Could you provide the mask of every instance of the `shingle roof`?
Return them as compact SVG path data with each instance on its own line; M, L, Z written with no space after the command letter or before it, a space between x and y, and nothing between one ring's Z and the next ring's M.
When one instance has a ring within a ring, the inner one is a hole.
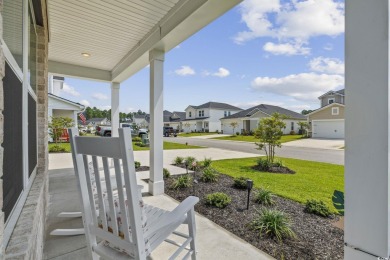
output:
M207 103L197 106L189 105L192 107L196 109L208 108L217 109L235 110L242 110L242 109L225 103L213 102L207 102Z
M64 100L64 101L72 103L78 106L85 107L85 106L79 103L69 100L53 94L52 93L48 93L49 98L50 96L58 99Z
M134 118L142 119L146 117L146 115L144 114L134 114Z
M221 119L241 118L245 117L249 117L256 113L260 111L266 114L271 115L276 112L286 116L290 118L299 119L305 119L307 118L303 115L298 113L281 107L270 105L264 104L260 104L262 105L255 106L250 108L231 115L223 118Z
M184 112L178 112L176 111L172 112L165 110L163 112L163 118L164 122L179 122L185 119L186 113ZM171 118L175 115L176 115L180 118Z
M318 97L320 99L325 96L333 94L338 94L344 96L345 96L345 89L340 89L342 90L334 91L332 90L327 92L324 94Z

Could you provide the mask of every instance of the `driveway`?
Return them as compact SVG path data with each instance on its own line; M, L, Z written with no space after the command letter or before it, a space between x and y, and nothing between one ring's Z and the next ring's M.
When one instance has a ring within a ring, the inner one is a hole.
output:
M338 150L344 147L345 144L344 139L324 139L312 138L308 138L306 139L302 139L295 141L288 142L283 144L283 146L294 147L312 148L323 149L334 149Z

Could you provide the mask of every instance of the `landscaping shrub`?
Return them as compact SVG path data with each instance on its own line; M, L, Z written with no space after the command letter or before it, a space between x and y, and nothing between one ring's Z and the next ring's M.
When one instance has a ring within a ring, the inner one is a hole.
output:
M206 168L211 166L212 162L212 159L210 158L205 158L201 163L202 166Z
M203 169L203 172L200 178L201 181L206 182L217 182L218 180L219 174L216 170L211 167L207 167Z
M66 152L66 148L62 146L56 145L49 147L49 152L57 153L62 152Z
M193 164L197 162L195 157L189 156L185 158L185 161L188 165L189 169L194 169Z
M177 156L174 160L173 164L176 165L180 165L184 162L184 158L179 156Z
M234 178L233 188L234 187L238 189L247 189L247 178L243 177L237 177L239 178Z
M264 233L268 235L276 237L280 242L284 238L295 238L296 236L291 228L291 224L290 219L284 212L277 210L267 209L263 209L255 219L252 223L252 227L256 230L260 231L260 236Z
M324 217L328 217L331 215L331 211L330 210L324 202L322 201L311 199L313 200L307 200L306 204L305 209L306 212Z
M283 164L281 160L275 160L273 164L271 165L274 167L283 167Z
M259 170L268 171L272 166L272 164L265 158L260 157L259 159L258 157L257 163L256 161L258 168L259 166Z
M179 177L178 177L173 183L171 187L173 189L181 189L190 187L192 184L192 177L188 175L183 175Z
M141 137L133 137L132 140L134 142L142 142L142 141Z
M236 132L236 135L239 136L240 134L240 132Z
M138 142L134 143L134 144L140 147L146 147L146 145L141 142Z
M257 190L256 189L255 197L255 201L260 204L269 205L273 205L274 203L273 199L273 195L271 191L267 189L261 188Z
M170 178L170 174L171 175L169 170L165 168L163 168L163 178L166 179Z
M296 135L296 132L292 130L291 132L290 130L290 135Z
M208 194L206 197L206 204L220 208L224 208L230 204L231 202L231 198L227 194L220 192L215 192L217 193Z
M135 167L136 169L140 167L141 165L141 163L137 161L133 162L135 163Z

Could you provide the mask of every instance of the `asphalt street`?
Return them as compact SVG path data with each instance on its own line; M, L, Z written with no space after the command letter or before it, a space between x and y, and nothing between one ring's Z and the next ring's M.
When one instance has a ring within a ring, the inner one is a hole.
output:
M344 150L336 149L329 149L309 148L303 147L285 146L281 148L277 148L276 155L280 157L292 158L305 160L323 162L344 165ZM256 145L253 143L232 141L209 139L203 139L183 137L164 137L164 141L193 145L208 147L217 148L228 150L244 152L251 153L260 154L264 155L265 153L256 149Z

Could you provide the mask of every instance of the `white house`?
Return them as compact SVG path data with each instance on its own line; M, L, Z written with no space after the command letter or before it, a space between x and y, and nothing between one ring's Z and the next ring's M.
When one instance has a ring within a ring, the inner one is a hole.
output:
M186 119L182 121L183 132L204 132L212 132L221 131L221 126L220 119L227 116L232 115L242 110L243 109L224 103L212 102L208 102L198 106L189 105L185 110L186 114Z
M133 122L140 128L147 128L149 127L150 119L150 115L148 114L135 114L133 117Z
M49 119L50 121L50 117L67 117L72 118L75 124L76 125L77 125L78 119L78 115L79 113L84 111L85 107L85 106L79 103L74 102L63 98L50 93L48 95L48 113Z
M279 113L288 117L288 119L285 119L286 127L283 131L284 134L290 134L291 131L298 133L299 127L297 122L306 121L306 117L303 115L293 111L281 107L270 105L262 104L257 106L244 110L232 115L221 118L221 127L224 134L234 134L237 132L241 133L246 131L247 132L253 131L257 128L260 121L263 117L268 117L274 113ZM233 129L232 123L234 122L238 125Z

